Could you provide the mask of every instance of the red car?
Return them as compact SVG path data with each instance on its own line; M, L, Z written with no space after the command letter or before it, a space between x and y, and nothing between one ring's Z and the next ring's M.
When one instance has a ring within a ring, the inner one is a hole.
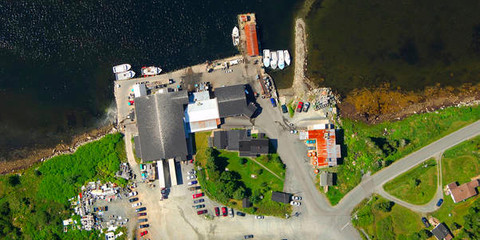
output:
M147 234L148 232L149 231L144 231L140 233L140 236L143 236Z
M193 199L201 197L205 196L204 195L203 193L196 193L198 194L194 194L192 195Z
M199 210L201 211L197 211L197 215L201 215L207 213L207 210Z
M222 207L222 213L224 217L228 215L227 210L227 208L226 207Z
M219 207L215 207L215 215L218 216L220 215L220 212Z
M303 107L303 102L299 102L296 110L297 112L301 112Z

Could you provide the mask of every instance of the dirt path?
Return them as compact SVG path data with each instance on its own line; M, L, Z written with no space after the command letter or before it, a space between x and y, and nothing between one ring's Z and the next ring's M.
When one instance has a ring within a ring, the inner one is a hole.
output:
M279 176L272 171L268 168L256 160L252 158L250 158L250 159L265 169L271 173L279 179L283 181L285 180Z

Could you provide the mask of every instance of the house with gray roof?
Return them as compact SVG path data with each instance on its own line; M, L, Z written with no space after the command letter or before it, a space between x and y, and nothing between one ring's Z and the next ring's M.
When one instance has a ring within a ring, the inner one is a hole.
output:
M228 117L243 116L250 118L254 113L257 109L254 103L252 102L249 103L246 98L245 85L231 85L233 86L220 87L215 89L214 94L217 99L220 116L222 118Z

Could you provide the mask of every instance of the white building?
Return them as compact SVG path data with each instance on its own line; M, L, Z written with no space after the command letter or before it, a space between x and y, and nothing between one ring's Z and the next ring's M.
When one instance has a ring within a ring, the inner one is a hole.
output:
M145 84L136 84L133 86L133 90L135 98L145 96L147 95L147 90Z

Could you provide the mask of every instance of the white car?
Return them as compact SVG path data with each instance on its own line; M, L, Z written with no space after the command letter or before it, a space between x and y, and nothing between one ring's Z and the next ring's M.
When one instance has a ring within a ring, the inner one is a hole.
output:
M190 172L189 170L188 175L192 175L196 174L196 171L194 170L191 171Z
M254 217L257 219L264 219L264 216L260 215Z
M298 200L296 201L302 200L302 197L298 196L293 196L292 199L294 200Z
M138 193L137 191L132 191L134 192L130 192L128 195L128 197L136 196Z
M142 205L142 203L140 202L138 202L133 204L132 203L132 207L137 207Z
M196 179L196 175L191 175L186 177L188 178L186 179L191 180Z
M299 206L302 204L300 202L292 201L291 200L290 205L295 206Z

